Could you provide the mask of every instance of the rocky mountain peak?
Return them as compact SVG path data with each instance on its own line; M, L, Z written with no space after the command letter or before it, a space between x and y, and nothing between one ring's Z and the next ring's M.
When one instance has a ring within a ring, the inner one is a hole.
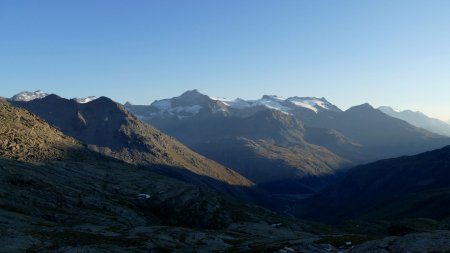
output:
M50 95L40 90L37 90L33 92L25 91L23 91L17 94L10 98L11 101L30 101L36 99L40 99Z
M192 89L194 90L189 90L181 94L178 98L189 99L196 99L200 98L207 97L207 96L201 93L196 89Z
M360 105L354 106L352 107L347 110L346 112L352 112L369 111L373 111L376 109L373 107L368 103L365 103Z

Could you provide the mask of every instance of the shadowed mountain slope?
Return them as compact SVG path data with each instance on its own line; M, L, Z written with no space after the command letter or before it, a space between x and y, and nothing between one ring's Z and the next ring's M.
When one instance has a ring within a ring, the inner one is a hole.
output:
M0 137L0 156L21 161L61 160L65 157L67 149L74 149L83 147L78 142L71 138L66 136L56 129L49 126L47 122L24 110L17 109L11 106L5 101L0 100Z
M303 124L290 115L274 110L261 110L248 117L226 116L205 117L199 116L171 122L164 126L162 121L157 121L153 123L170 135L174 135L182 142L203 155L233 169L269 191L273 193L281 193L290 192L307 193L314 192L324 184L303 185L302 180L309 180L314 177L324 177L333 176L338 169L347 166L349 162L322 147L308 143L304 139L304 128ZM290 181L291 187L280 188L274 185L284 181Z
M369 164L356 167L347 172L344 177L333 185L298 206L298 212L300 216L327 221L340 221L357 218L364 219L383 219L392 220L402 218L431 218L439 220L450 218L450 180L450 146L417 155L384 160Z
M103 154L110 156L135 164L144 165L160 173L172 176L186 181L210 186L218 190L229 193L240 198L251 200L253 191L247 192L253 184L248 180L237 173L192 151L174 139L160 132L151 126L142 122L125 110L123 106L105 97L102 97L87 103L78 103L74 100L69 100L53 95L49 95L44 98L25 102L11 102L16 106L24 108L38 115L66 134L84 143L88 144L90 148Z

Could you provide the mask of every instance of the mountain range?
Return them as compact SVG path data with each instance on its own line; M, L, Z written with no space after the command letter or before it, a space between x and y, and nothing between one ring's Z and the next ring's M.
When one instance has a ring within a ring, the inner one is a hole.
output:
M429 117L421 112L409 110L403 110L403 111L395 109L391 107L385 106L377 108L380 110L390 116L401 119L409 123L414 126L422 128L432 132L447 136L450 136L450 125L446 122L436 119Z
M156 101L149 106L126 103L124 107L105 97L89 99L66 99L40 91L34 92L24 92L11 98L11 103L35 113L68 135L88 144L91 149L127 162L146 166L162 174L198 184L206 184L238 197L254 201L260 188L274 194L310 194L318 192L348 168L355 165L392 157L415 154L450 144L450 139L414 126L402 120L389 116L367 104L359 105L343 111L323 98L303 97L286 98L265 95L260 100L226 99L207 96L196 90L184 92L180 97ZM159 130L178 139L182 144L175 139L162 134ZM136 114L136 118L126 110ZM141 120L156 127L144 124ZM249 193L242 193L251 189Z
M254 183L230 169L225 167L194 152L173 138L162 133L155 128L142 122L126 110L119 104L106 97L101 97L86 103L81 103L75 99L67 99L51 94L39 99L25 101L11 100L11 104L26 109L42 118L65 134L74 138L83 143L88 144L90 149L132 164L144 166L152 171L192 183L211 186L215 189L252 202L258 201L258 190L254 189Z
M192 90L170 99L158 100L149 105L133 105L127 102L124 107L142 120L153 125L167 134L173 136L197 152L211 159L228 166L270 192L280 194L300 194L317 192L343 170L355 165L392 157L415 154L450 144L450 138L436 134L414 126L402 120L389 116L367 104L352 107L344 112L324 98L304 97L294 97L286 98L265 95L260 100L227 99L211 97L203 94L196 90Z
M25 102L37 99L45 98L45 97L51 95L41 90L37 90L33 92L27 91L20 92L9 99L11 101L18 102L23 101L21 102ZM89 97L81 98L73 98L76 102L81 103L86 103L94 100L98 98L94 96L87 96Z
M343 111L323 98L265 96L258 100L230 100L210 97L193 90L171 99L157 101L148 106L121 105L108 98L67 99L42 92L20 94L8 100L0 99L0 235L0 251L9 252L167 252L336 252L446 252L450 251L450 217L447 210L450 205L448 177L450 153L449 138L412 125L365 104ZM269 211L253 204L264 205L278 212ZM331 226L317 222L336 224Z
M323 98L301 97L282 98L275 96L264 96L259 100L228 99L209 97L194 89L171 99L156 101L151 106L135 106L128 103L123 106L105 97L95 98L89 101L81 99L66 99L39 91L19 94L8 100L14 105L24 108L38 115L64 133L88 145L90 149L126 162L143 166L157 173L200 185L205 185L238 198L253 202L269 202L261 188L273 194L316 194L338 179L340 175L347 175L346 170L354 165L386 158L413 154L441 147L449 143L448 138L427 131L390 116L366 104L343 111ZM149 125L142 123L139 119L144 120L170 135L174 136L196 152L190 150L182 144ZM127 109L136 114L138 118L129 113ZM197 152L209 158L195 154Z

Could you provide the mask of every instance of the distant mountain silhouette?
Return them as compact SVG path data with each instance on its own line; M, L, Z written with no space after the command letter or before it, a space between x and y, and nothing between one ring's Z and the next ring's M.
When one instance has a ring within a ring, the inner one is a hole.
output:
M325 123L321 122L318 125L336 130L358 143L362 145L365 155L361 157L362 159L355 158L351 159L360 162L374 161L379 159L414 154L442 147L449 144L449 138L413 126L404 121L391 117L367 104L352 107L339 115L328 120Z
M378 108L380 110L390 116L401 119L417 127L420 127L429 131L446 136L450 136L450 125L443 121L429 117L423 113L414 111L408 110L399 111L387 106L383 106Z

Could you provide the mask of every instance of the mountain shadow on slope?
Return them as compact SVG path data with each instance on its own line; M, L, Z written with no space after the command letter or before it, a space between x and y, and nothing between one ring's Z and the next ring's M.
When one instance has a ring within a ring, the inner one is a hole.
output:
M255 202L254 196L260 196L265 195L252 187L253 183L232 170L195 153L174 139L160 132L151 126L142 122L128 112L120 105L106 97L102 97L88 103L82 104L78 103L74 100L67 100L54 95L49 96L27 102L13 102L13 105L24 108L38 115L67 135L89 145L91 149L127 162L146 166L150 168L156 168L160 165L175 168L186 168L170 170L170 175L178 174L178 178L188 178L192 179L194 175L198 175L196 182L202 181L201 183L222 191L226 191L236 197ZM198 180L208 178L212 180Z
M155 121L155 125L163 129L167 134L175 136L191 148L207 157L233 169L251 180L271 193L308 193L315 192L324 185L324 178L332 178L336 171L350 165L348 161L319 146L308 143L304 139L304 126L293 117L274 110L264 110L244 118L233 116L195 117L184 119L177 124L172 121L167 125L162 121ZM285 181L285 187L281 188L276 186ZM314 178L318 179L314 184Z
M448 179L450 175L450 146L413 156L408 156L384 160L356 167L350 170L337 182L320 193L297 205L297 214L302 217L315 219L330 222L340 222L351 219L380 220L393 220L403 218L427 218L442 220L450 217L450 183Z

